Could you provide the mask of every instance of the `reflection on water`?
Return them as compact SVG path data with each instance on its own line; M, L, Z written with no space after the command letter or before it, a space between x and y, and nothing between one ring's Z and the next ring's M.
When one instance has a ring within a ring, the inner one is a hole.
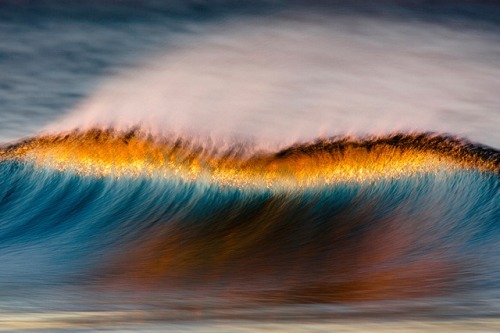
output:
M137 293L132 297L128 292L116 293L96 293L85 289L48 289L44 292L37 291L31 295L31 305L24 300L17 302L15 297L3 297L2 312L0 319L0 331L23 330L37 332L43 329L56 332L62 331L79 332L93 331L130 332L330 332L420 332L424 330L437 330L447 332L490 332L500 330L500 322L497 314L500 309L495 299L478 294L462 294L462 302L451 302L443 298L436 298L400 301L369 302L353 304L317 304L269 305L260 303L230 302L222 299L202 297L195 295L164 293ZM472 306L478 311L472 317L469 310Z

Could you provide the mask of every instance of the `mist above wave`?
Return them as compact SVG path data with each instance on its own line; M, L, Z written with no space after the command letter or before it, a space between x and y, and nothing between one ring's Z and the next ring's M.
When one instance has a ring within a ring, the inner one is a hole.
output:
M52 131L79 128L130 128L138 125L155 134L173 134L229 139L252 140L262 144L284 146L300 140L310 140L317 137L351 134L378 134L397 131L433 131L457 134L496 147L500 147L499 119L500 98L500 38L481 30L458 30L434 23L408 22L358 16L329 16L285 13L280 16L240 19L212 25L178 39L164 54L157 54L139 64L105 80L88 98L78 105L63 119L47 128Z

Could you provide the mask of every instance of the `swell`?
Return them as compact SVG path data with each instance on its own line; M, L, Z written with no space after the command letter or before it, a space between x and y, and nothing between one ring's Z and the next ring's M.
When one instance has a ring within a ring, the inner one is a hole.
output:
M325 302L400 298L449 294L470 288L493 289L498 278L499 202L499 155L497 151L454 138L431 134L397 134L363 139L337 138L296 145L277 152L254 151L244 144L224 149L187 140L151 138L139 131L125 132L94 130L86 132L73 132L32 138L2 149L0 165L0 238L3 282L31 280L50 284L56 281L104 289L123 288L129 291L147 288L278 302Z

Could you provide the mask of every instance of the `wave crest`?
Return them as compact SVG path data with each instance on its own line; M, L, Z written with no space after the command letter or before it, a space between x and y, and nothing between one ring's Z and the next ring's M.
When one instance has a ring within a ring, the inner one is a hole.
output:
M94 129L82 132L76 131L32 138L4 149L0 152L3 159L19 159L33 162L38 165L63 171L72 170L84 175L105 176L151 176L176 177L189 181L203 180L236 187L250 185L276 187L285 185L296 186L315 186L350 181L364 181L406 177L416 174L466 168L499 173L499 153L495 150L469 143L455 138L432 134L398 134L360 139L349 137L337 137L329 139L320 139L315 142L297 144L277 152L252 151L249 145L237 144L230 148L221 149L208 143L203 144L180 138L154 138L139 130L125 132Z

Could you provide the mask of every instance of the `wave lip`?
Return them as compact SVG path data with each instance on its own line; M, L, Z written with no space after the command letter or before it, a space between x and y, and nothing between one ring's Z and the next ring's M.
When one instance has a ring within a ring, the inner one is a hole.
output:
M329 139L320 139L315 142L297 144L277 152L249 152L249 147L241 144L228 149L224 149L179 138L154 138L139 130L123 131L94 129L86 131L75 131L32 138L0 150L1 160L14 159L34 163L39 166L64 171L73 171L83 175L102 177L112 176L123 177L155 176L180 178L186 181L197 181L204 180L214 183L236 187L247 186L264 186L268 187L293 186L304 187L354 181L358 182L405 177L417 174L464 169L470 169L498 173L500 169L500 155L496 150L472 144L456 138L428 133L397 134L359 139L348 137L337 137Z

